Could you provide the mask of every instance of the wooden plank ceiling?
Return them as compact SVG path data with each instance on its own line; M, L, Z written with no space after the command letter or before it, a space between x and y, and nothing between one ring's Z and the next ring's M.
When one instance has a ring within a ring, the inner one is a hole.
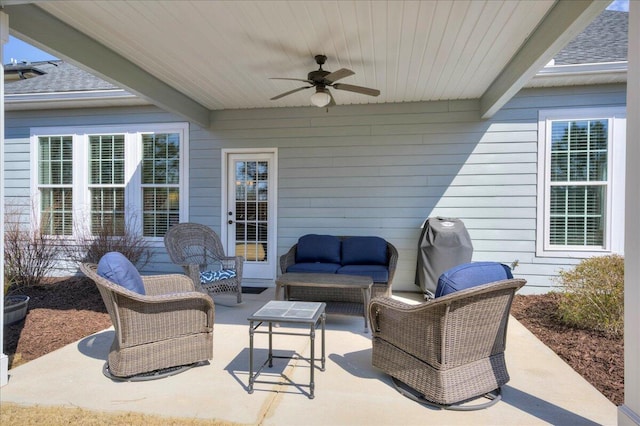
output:
M555 0L517 1L510 0L364 1L110 1L78 1L33 2L38 8L174 89L208 110L295 106L310 106L311 88L271 102L270 97L304 85L298 81L271 80L270 76L305 79L308 72L317 69L313 55L324 54L329 58L323 69L333 71L344 67L354 71L355 75L342 79L342 83L375 88L381 91L380 97L372 97L345 91L331 90L338 104L405 102L451 99L480 99L500 76L556 5ZM100 68L113 66L113 61L95 59L89 63L74 54L82 49L81 43L74 50L49 44L45 29L40 37L25 29L30 24L23 22L14 31L19 37L55 54L102 73ZM592 8L593 1L573 1L583 9ZM19 11L22 1L5 8L11 20L12 9ZM114 80L116 73L103 72L102 76ZM595 17L607 4L600 2L599 11L589 13ZM586 26L587 22L571 31L576 33ZM73 44L75 38L69 37L65 45ZM48 26L49 22L41 21L40 27ZM123 87L134 89L125 81ZM572 24L569 20L560 25Z

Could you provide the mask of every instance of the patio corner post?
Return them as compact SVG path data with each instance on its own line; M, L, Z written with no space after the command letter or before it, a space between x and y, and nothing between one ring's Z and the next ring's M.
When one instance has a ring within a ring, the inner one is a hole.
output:
M1 64L0 83L0 282L2 289L2 297L0 300L0 386L6 385L8 381L8 356L3 352L4 344L4 227L5 223L4 204L4 157L4 131L5 127L4 106L4 60ZM8 42L9 34L8 16L4 12L0 11L0 57L3 57L4 45Z
M625 219L625 259L624 316L624 348L625 370L624 375L625 387L624 404L618 408L618 425L640 425L640 365L637 361L640 357L640 292L640 188L637 183L640 182L640 169L636 166L640 160L640 1L629 1L629 8L627 99L627 121Z

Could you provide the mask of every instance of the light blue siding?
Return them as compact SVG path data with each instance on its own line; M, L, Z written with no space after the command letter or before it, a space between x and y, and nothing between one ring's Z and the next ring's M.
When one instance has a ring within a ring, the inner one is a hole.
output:
M414 281L417 248L421 223L429 216L460 217L465 223L474 242L474 260L496 260L509 264L517 259L520 263L514 274L529 280L524 292L541 292L550 288L558 271L578 262L574 259L536 257L537 122L539 109L625 105L625 88L621 85L523 90L490 120L479 120L479 102L471 100L333 107L328 112L320 108L281 108L214 112L210 130L190 125L189 192L190 220L206 224L219 231L221 224L222 179L221 148L278 148L278 254L282 254L304 233L323 233L341 235L377 235L389 240L398 248L400 257L394 285L395 290L415 290ZM7 112L7 175L7 198L28 196L29 157L28 146L29 128L45 126L117 124L182 121L177 117L151 107L28 112ZM176 271L160 246L154 261L146 270L162 272Z

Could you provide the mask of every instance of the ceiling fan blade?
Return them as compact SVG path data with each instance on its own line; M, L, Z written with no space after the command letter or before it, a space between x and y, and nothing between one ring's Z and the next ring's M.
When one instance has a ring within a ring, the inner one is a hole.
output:
M269 99L272 100L276 100L286 96L305 89L313 87L314 86L303 86L283 93Z
M333 82L337 81L341 79L356 74L353 71L345 68L343 68L336 71L332 72L324 77L324 79Z
M305 82L311 84L313 84L313 81L305 79L289 78L270 78L268 79L281 80L288 80Z
M336 83L331 86L332 87L339 90L344 90L358 93L371 96L377 96L380 94L380 90L358 86L353 85Z

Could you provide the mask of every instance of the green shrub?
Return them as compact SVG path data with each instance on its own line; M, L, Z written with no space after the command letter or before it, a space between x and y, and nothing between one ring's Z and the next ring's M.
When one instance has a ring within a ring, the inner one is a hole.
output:
M602 331L610 335L619 336L623 334L624 282L624 257L617 255L607 255L583 260L571 270L560 272L558 280L562 288L558 309L559 318L563 323L580 328Z

